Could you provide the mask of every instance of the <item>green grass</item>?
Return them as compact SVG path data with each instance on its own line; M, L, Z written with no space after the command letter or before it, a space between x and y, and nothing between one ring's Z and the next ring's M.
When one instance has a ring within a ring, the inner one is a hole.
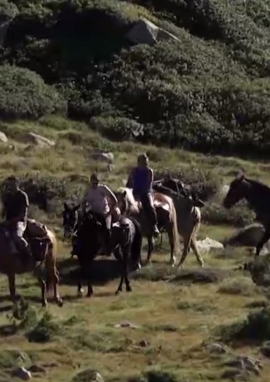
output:
M160 280L159 272L165 275L172 270L163 264L169 260L168 246L166 242L162 250L153 257L156 263L142 270L132 281L133 293L114 296L117 280L111 281L103 286L94 286L95 296L91 299L76 299L76 285L66 285L63 279L60 289L65 305L61 308L51 304L44 313L38 301L40 291L34 279L26 275L17 277L18 290L30 304L22 323L1 312L0 319L1 334L5 325L16 325L16 332L0 341L0 360L1 369L0 380L7 378L12 368L23 363L28 367L35 363L47 370L36 377L38 381L75 381L78 373L88 368L98 370L107 381L129 381L138 379L180 381L186 380L199 381L219 380L223 371L223 357L211 357L202 344L208 341L216 341L216 330L221 325L229 327L233 323L242 321L246 318L255 299L260 300L262 291L253 285L249 276L239 271L220 282L207 284L175 284ZM95 170L97 164L87 157L86 152L96 147L110 149L115 155L114 169L109 173L102 164L99 168L103 180L112 187L120 186L131 168L136 162L136 155L142 151L151 151L151 164L155 170L164 171L165 167L175 171L192 168L199 168L205 172L218 170L224 181L230 181L235 170L244 166L250 176L257 177L269 183L269 163L254 163L233 158L209 157L180 150L162 149L130 142L115 143L108 140L90 130L82 123L68 121L59 117L51 117L35 123L17 121L13 124L1 124L0 130L4 130L16 148L0 156L0 177L4 178L9 172L23 177L30 174L62 180L71 179L74 185ZM59 240L59 262L64 276L76 263L64 266L69 256L69 246L61 241L60 217L59 213L49 215L35 209L36 216L50 227L57 229ZM236 268L247 258L243 251L237 251L233 256L219 257L209 254L204 255L206 266L231 270ZM28 145L22 138L26 131L33 131L56 141L56 147L48 149L23 150ZM203 224L199 236L222 240L234 227ZM258 356L258 345L240 345L234 353ZM195 256L190 253L185 265L188 269L197 267ZM268 381L270 366L265 362L260 381ZM7 280L0 276L1 295L7 295ZM114 326L125 321L133 323L137 328L119 328ZM18 352L26 353L25 359L18 358ZM2 301L0 308L4 308L9 303ZM3 144L0 150L7 150ZM26 160L22 167L22 158ZM83 141L77 138L83 136ZM84 180L81 187L86 185Z

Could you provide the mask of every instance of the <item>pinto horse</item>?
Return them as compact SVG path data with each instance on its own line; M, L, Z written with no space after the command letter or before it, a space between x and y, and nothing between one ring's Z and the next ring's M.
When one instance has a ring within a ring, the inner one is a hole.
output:
M263 247L270 238L270 188L266 185L258 181L247 178L241 170L237 175L233 181L231 182L229 190L223 202L223 206L228 209L229 209L239 202L240 200L245 199L248 203L249 207L256 213L256 220L261 223L264 227L265 231L261 239L256 246L256 250L255 254L257 257L260 253Z
M159 230L168 234L171 251L170 252L170 262L172 266L175 264L175 258L174 253L179 251L179 238L177 226L177 216L174 204L171 198L160 193L153 193L154 205L156 209ZM142 208L141 203L135 200L132 189L127 187L120 187L115 193L118 200L118 205L122 214L134 217L139 223L141 227L143 235L147 237L148 243L147 263L151 263L151 256L154 248L153 241L153 236L152 229L147 218L147 217Z

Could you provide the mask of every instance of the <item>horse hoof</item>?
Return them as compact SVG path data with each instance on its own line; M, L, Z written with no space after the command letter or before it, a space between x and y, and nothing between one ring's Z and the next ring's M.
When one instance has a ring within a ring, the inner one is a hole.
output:
M81 290L77 292L77 297L82 298L83 296L83 290Z
M56 302L58 306L58 307L62 307L63 305L63 300L60 298L59 297L56 301Z
M42 308L46 308L47 306L47 301L43 301L42 304Z
M117 290L115 293L115 295L119 295L121 291L122 290Z
M129 286L126 287L126 292L132 292L132 288Z

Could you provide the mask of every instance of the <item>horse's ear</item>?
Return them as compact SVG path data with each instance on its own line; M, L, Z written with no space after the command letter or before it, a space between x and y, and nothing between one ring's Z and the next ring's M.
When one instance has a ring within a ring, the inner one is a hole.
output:
M243 170L240 170L236 176L236 179L240 181L244 180L245 176L245 174Z

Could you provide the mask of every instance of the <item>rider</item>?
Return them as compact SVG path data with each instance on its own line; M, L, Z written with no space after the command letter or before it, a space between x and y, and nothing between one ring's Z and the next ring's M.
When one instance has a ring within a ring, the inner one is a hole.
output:
M7 186L8 192L6 196L3 201L2 218L5 218L4 226L7 227L16 246L20 252L24 256L24 260L28 263L32 260L32 255L27 241L22 237L26 229L28 213L29 203L28 195L23 191L19 187L19 183L15 176L11 176L7 178Z
M87 202L90 206L92 211L99 219L103 225L105 230L104 232L106 236L106 242L105 240L106 250L107 254L110 255L111 239L112 214L118 203L117 199L113 192L105 185L100 183L100 180L97 174L92 174L90 178L90 187L87 192L83 199L82 204L82 208L85 212Z
M137 161L138 165L132 171L129 178L128 182L133 190L134 196L141 201L143 209L148 215L150 222L151 220L154 235L157 236L159 232L157 225L157 217L155 208L153 203L152 190L152 185L154 178L154 174L153 170L149 166L149 160L147 155L145 153L138 155Z

